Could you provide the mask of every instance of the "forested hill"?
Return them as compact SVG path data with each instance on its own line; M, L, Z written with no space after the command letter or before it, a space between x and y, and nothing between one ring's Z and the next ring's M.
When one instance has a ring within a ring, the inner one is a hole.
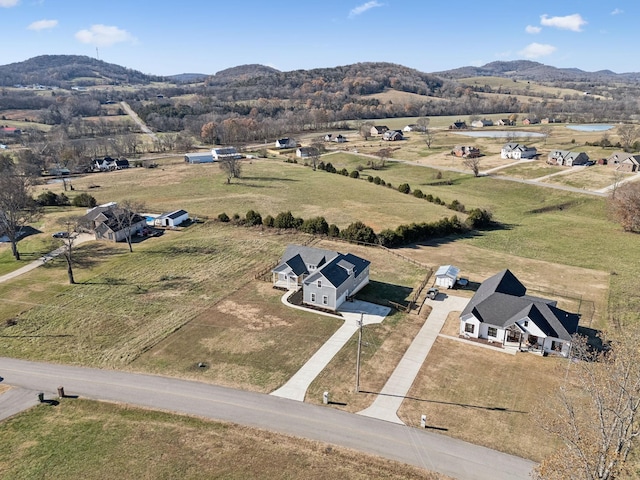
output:
M147 84L153 81L162 81L162 77L144 74L138 71L85 56L69 55L43 55L20 62L0 66L0 86L27 85L37 84L60 87L81 86L87 86L103 84Z
M433 73L444 78L455 79L483 76L490 76L541 82L567 81L574 82L593 82L598 83L621 82L640 82L640 73L626 73L618 74L609 70L604 70L593 72L589 72L576 68L558 68L537 62L525 60L517 60L515 61L495 61L479 67L469 66Z
M436 94L443 84L442 80L436 76L420 72L414 69L395 64L379 62L367 62L335 67L283 72L267 67L260 69L252 68L250 73L238 67L218 73L207 80L207 86L219 89L232 90L237 99L246 99L269 98L276 96L280 98L292 98L301 94L309 96L317 92L328 94L343 92L347 95L366 95L378 93L390 88L395 90L430 96Z

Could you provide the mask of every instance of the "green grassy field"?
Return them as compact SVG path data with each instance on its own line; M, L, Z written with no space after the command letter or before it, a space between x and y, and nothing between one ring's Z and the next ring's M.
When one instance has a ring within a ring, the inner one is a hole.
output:
M90 401L65 399L57 407L39 406L0 423L0 438L4 447L0 450L0 477L17 480L38 478L97 479L111 478L130 479L289 479L294 478L317 479L369 478L445 480L446 477L420 469L338 447L240 426Z
M57 260L1 286L0 329L5 355L70 363L142 370L203 380L266 392L282 384L337 328L337 322L285 309L267 283L254 280L253 275L279 258L287 243L307 242L308 236L248 228L208 221L135 244L131 255L124 245L89 243L78 248L76 275L79 285L68 287L63 260ZM640 300L635 287L639 266L632 259L640 257L640 237L624 233L609 217L604 198L446 171L439 180L436 169L391 161L382 171L367 168L368 157L342 152L322 158L350 171L361 165L363 175L376 175L395 186L404 183L449 202L456 199L469 208L489 208L501 226L492 230L402 248L404 254L431 266L459 262L471 278L478 282L507 266L526 276L527 284L541 289L541 295L554 290L569 309L582 302L593 304L590 326L616 328L637 324ZM184 208L199 218L213 218L220 212L245 214L250 207L265 215L287 210L306 219L319 214L342 228L358 219L378 230L405 223L431 221L454 213L450 210L385 187L277 160L255 160L244 164L243 178L229 185L216 165L186 165L176 157L156 169L135 169L74 179L75 194L87 190L101 202L129 199L144 201L150 213ZM417 317L394 314L385 324L369 329L371 349L364 353L363 380L374 390L383 384L422 322ZM322 242L328 248L351 251L372 260L373 297L407 298L426 272L375 249ZM334 391L351 411L367 405L373 397L351 395L353 344L348 344L310 388L308 401L320 401L323 389ZM39 225L44 232L21 241L21 249L35 255L47 247L51 232L64 212L48 212ZM494 429L484 443L509 452L509 440L500 440L501 429ZM516 435L533 435L526 422L510 425ZM4 246L0 258L0 270L9 271L11 262ZM445 369L429 372L437 386L446 376ZM431 398L433 391L416 392L417 397ZM200 360L211 365L206 370L194 367Z

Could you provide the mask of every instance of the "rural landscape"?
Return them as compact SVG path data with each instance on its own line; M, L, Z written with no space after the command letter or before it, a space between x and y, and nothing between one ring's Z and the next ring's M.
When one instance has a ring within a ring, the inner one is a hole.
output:
M639 75L557 68L530 61L499 62L429 74L391 63L362 63L339 67L285 72L262 65L242 65L210 75L153 76L84 56L48 55L0 67L0 358L200 382L289 402L283 391L350 324L352 328L296 395L309 407L402 424L408 439L423 432L480 446L523 461L536 478L636 478L640 395L637 342L640 337L640 128ZM130 405L109 396L80 395L66 385L68 396L42 386L26 393L35 405L0 421L0 478L104 478L104 471L126 478L461 478L456 470L328 440L203 414L181 415L183 410ZM350 276L362 268L367 280L337 299L315 297L323 263L300 274L285 253L290 245L302 252L331 252ZM502 272L535 305L497 333L479 304L491 279ZM404 392L388 390L422 335L433 335ZM18 390L0 360L0 403ZM373 413L386 396L397 402L390 419ZM442 266L456 266L452 285L439 284ZM526 330L529 321L556 332Z

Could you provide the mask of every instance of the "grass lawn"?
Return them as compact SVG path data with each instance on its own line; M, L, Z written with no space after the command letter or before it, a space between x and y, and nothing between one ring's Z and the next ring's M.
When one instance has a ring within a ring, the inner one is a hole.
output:
M539 160L540 161L528 162L524 162L504 168L493 173L493 175L501 175L524 179L534 179L563 171L565 167L554 166L546 164L546 162Z
M616 182L615 174L614 170L606 166L597 165L589 167L574 167L571 174L565 175L559 175L545 180L549 183L564 185L591 190L596 190L610 186ZM636 174L622 174L623 179Z
M294 478L317 479L370 478L443 480L447 477L420 469L342 448L325 444L231 424L84 400L66 399L56 407L38 406L1 423L0 431L3 447L0 451L0 477L19 480L36 478L101 479L106 478L139 479L181 478L186 479L289 479Z

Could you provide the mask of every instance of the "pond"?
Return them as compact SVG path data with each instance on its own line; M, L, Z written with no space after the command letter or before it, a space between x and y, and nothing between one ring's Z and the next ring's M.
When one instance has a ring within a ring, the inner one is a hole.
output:
M532 137L544 137L544 134L536 132L518 131L470 131L466 132L453 132L460 135L472 137L505 138Z
M578 131L589 132L597 132L610 130L614 127L613 125L603 124L586 124L582 125L567 125L567 128Z

